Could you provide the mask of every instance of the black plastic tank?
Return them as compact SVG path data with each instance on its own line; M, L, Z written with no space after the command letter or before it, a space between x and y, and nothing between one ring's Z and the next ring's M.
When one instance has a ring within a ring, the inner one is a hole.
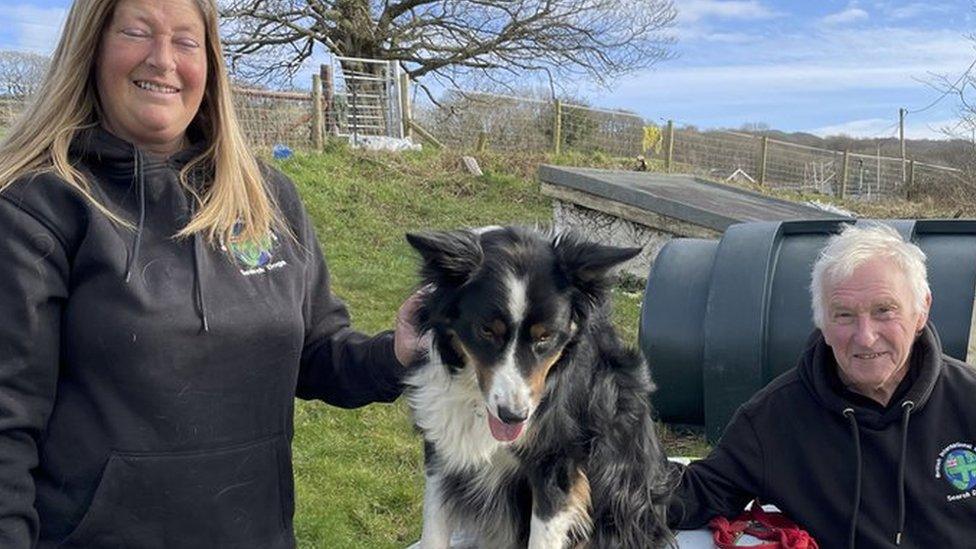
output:
M794 366L813 327L809 290L811 269L827 239L849 221L818 220L744 223L730 226L720 240L674 239L657 256L648 277L641 310L639 342L658 387L653 400L662 420L668 423L703 426L709 441L716 441L736 409L772 379ZM939 332L947 354L966 361L976 288L976 220L922 220L918 221L885 221L925 251L933 300L930 317Z

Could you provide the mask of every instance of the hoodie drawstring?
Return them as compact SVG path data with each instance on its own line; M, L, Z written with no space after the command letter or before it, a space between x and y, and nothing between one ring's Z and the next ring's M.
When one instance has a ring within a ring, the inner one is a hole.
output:
M902 403L902 407L904 411L903 415L901 435L902 435L898 476L899 514L898 527L895 538L895 545L900 545L902 535L904 528L906 517L905 489L904 482L906 462L907 442L907 435L910 416L915 404L912 400L907 400Z
M132 250L127 261L124 279L125 283L130 283L132 272L136 265L141 247L146 214L146 199L144 161L142 153L134 146L134 171L133 178L137 184L139 207L139 218ZM201 245L198 236L195 232L192 237L193 243L193 252L195 299L202 324L203 333L209 333L209 320L204 295L200 264ZM195 203L191 198L190 205L191 219L195 211Z
M913 400L907 400L902 403L903 412L901 431L901 443L898 473L898 497L899 513L897 530L894 539L894 545L900 545L906 519L905 482L905 475L907 448L907 435L910 416L915 404ZM858 425L852 408L843 409L843 415L848 418L854 440L856 460L856 474L854 508L850 526L848 547L854 549L861 494L862 466L862 460Z
M854 440L856 461L856 477L855 486L854 507L850 524L849 539L848 545L850 549L854 549L855 545L856 533L861 495L862 461L858 427L853 408L847 408L843 410L843 415L848 418Z
M193 233L192 237L193 253L195 299L202 324L202 331L209 334L209 322L205 298L204 297L203 278L201 275L201 245L198 233ZM191 219L195 214L195 198L190 198L190 213Z
M142 158L142 154L137 148L133 147L134 151L134 173L133 178L137 184L139 199L139 218L132 251L129 255L124 278L125 283L129 283L131 276L132 270L135 266L141 246L142 233L144 229L146 209L145 192L145 178Z

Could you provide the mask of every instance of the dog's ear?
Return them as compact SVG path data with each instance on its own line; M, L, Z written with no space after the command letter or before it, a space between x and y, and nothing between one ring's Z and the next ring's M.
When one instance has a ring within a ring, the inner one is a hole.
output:
M585 241L572 234L562 234L553 241L553 249L559 266L571 284L586 296L592 306L601 303L610 283L609 274L613 268L641 253L642 248L624 248L603 245Z
M554 242L554 250L558 261L563 270L574 283L588 284L605 278L612 269L622 263L635 257L643 250L639 247L627 248L610 246L584 241L573 235L564 235L557 238Z
M478 236L468 231L442 231L422 233L408 233L405 238L422 256L424 263L422 274L426 281L442 287L456 287L466 282L482 263L483 253Z

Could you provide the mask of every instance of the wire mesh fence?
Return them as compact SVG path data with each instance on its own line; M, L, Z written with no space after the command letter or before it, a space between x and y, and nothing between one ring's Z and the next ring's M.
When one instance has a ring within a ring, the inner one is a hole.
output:
M5 97L0 99L0 136L5 135L7 129L23 111L27 103L27 99L22 97Z
M540 99L471 91L449 90L435 103L431 101L418 102L414 108L414 119L443 143L453 148L464 150L492 150L502 152L598 152L614 156L635 156L641 153L645 124L642 118L634 114Z
M311 93L291 92L274 92L239 88L234 90L234 105L241 127L251 145L259 149L268 149L277 144L283 144L295 148L308 148L312 146L314 137L314 128L312 122L314 111Z
M570 104L559 104L558 112L560 120L560 149L582 152L599 152L618 157L633 157L642 153L645 123L643 119L635 114Z
M442 143L451 148L463 150L491 150L503 152L522 152L537 153L551 150L554 127L552 104L542 100L487 93L456 90L449 90L436 102L420 100L415 103L413 116L415 121L426 129Z
M853 153L813 147L729 131L700 131L688 129L672 129L665 132L665 145L656 155L673 171L702 175L719 180L743 182L773 188L870 200L904 195L909 188L916 188L920 185L938 185L963 178L961 170L875 154Z
M407 110L407 87L402 84L397 68L388 62L338 58L333 65L314 79L312 92L287 92L235 88L233 102L247 140L258 150L267 150L279 143L303 150L319 146L323 134L346 136L375 135L401 135L410 122L419 125L447 147L463 151L491 150L506 153L599 153L615 157L633 158L640 154L660 160L668 171L690 173L724 181L732 180L769 187L871 200L942 186L956 188L968 182L960 170L876 154L850 153L796 144L749 134L722 130L708 131L655 125L632 113L544 99L454 89L446 91L437 102L420 100ZM0 97L0 138L30 100L18 97Z

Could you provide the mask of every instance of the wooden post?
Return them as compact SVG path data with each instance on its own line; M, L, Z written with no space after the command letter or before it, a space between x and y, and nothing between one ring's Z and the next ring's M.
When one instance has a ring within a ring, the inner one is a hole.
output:
M335 110L334 95L334 85L332 67L323 63L320 67L320 76L322 81L323 97L323 116L325 123L324 125L330 135L338 135L338 117Z
M411 137L412 129L410 122L412 118L409 89L410 81L409 75L405 73L401 73L399 82L400 86L400 99L401 117L404 137Z
M436 149L443 149L444 145L439 141L428 131L416 123L415 121L411 120L410 124L412 128L419 136L427 141Z
M479 154L484 153L487 148L488 142L488 133L483 130L479 133L476 150Z
M672 169L674 136L674 124L673 120L668 120L666 133L667 137L667 144L665 162L666 173L671 173Z
M562 130L562 100L556 99L554 103L553 140L553 150L555 155L559 155L561 152Z
M837 197L843 199L846 195L846 191L849 169L849 161L850 155L849 150L844 151L843 164L842 175L840 182Z
M313 111L311 132L313 145L316 151L321 151L323 148L324 135L323 114L323 104L321 75L317 74L312 74L312 107Z
M915 178L915 170L916 160L910 160L908 166L908 183L907 187L906 198L910 200L913 196L910 194L914 192Z
M764 135L761 139L761 150L759 174L758 184L764 187L765 183L767 163L768 143L768 137Z
M899 108L899 135L901 155L902 184L906 184L906 147L904 133L904 118L907 111L903 108Z

